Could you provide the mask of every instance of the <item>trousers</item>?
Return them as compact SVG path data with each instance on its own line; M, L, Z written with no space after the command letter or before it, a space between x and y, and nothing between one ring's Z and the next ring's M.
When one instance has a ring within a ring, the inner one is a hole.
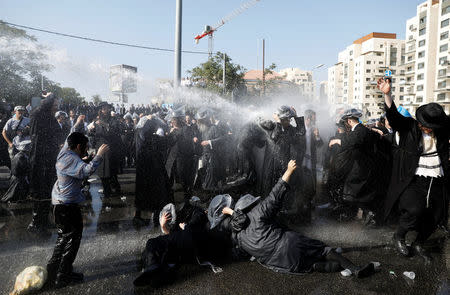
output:
M53 269L58 273L69 274L72 272L72 266L78 251L82 237L83 225L82 217L80 207L76 204L63 204L54 206L54 217L58 235L52 257L48 263L48 268Z

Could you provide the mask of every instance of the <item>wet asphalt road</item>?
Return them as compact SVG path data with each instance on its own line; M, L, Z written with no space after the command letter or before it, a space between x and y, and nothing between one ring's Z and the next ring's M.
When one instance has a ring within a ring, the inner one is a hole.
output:
M91 186L92 201L87 203L83 209L85 226L81 247L74 265L75 270L85 273L85 279L83 283L56 290L42 290L39 294L290 294L449 294L449 285L450 247L442 232L437 232L431 239L430 248L433 252L433 263L429 266L424 266L418 257L404 258L396 255L389 245L393 230L388 227L372 229L366 228L358 221L339 223L318 215L311 226L295 228L311 237L320 239L332 246L340 246L344 248L346 256L360 265L374 260L381 262L381 271L366 279L344 278L339 273L327 274L315 273L303 275L288 275L275 273L254 262L241 262L223 266L223 273L214 274L209 268L193 265L183 266L178 272L176 281L172 284L158 289L146 288L134 288L132 282L138 274L136 267L137 258L144 247L147 239L159 235L159 230L150 226L138 229L134 227L131 221L134 211L133 203L134 177L131 170L130 172L119 177L125 195L106 199L96 192L101 185L95 181ZM21 204L12 206L4 206L0 213L0 294L7 294L12 291L16 275L29 265L45 265L51 254L56 238L55 229L50 237L40 238L27 233L25 229L30 219L30 204ZM414 271L417 275L413 281L402 276L403 271ZM390 269L395 272L396 277L389 274Z

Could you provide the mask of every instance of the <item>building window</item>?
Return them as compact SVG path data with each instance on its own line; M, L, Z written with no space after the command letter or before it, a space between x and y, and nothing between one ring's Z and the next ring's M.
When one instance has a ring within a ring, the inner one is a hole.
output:
M370 81L370 78L366 78L366 81Z
M370 73L371 71L372 70L368 69L367 68L366 73Z
M438 85L438 89L445 88L446 86L446 81L441 81L443 82L439 82Z
M400 87L400 92L404 92L404 87Z
M396 61L392 61L391 59L390 66L396 66Z
M421 96L417 96L416 98L416 102L422 102L423 101L423 97Z
M418 85L417 87L417 91L423 91L424 88L423 85Z
M425 55L425 51L422 51L418 53L418 58L423 58Z
M425 24L426 23L427 17L425 16L421 18L420 19L420 24Z
M444 77L446 74L446 69L442 69L438 71L438 76L440 77Z
M424 78L424 74L421 74L417 75L417 80L423 80Z
M449 32L448 31L443 33L440 35L440 40L443 40L448 38L449 36Z
M437 95L437 99L438 101L445 100L445 93L441 93Z
M442 15L444 15L448 13L450 13L450 6L448 6L442 9ZM443 3L445 2L444 0Z
M440 52L443 52L448 50L448 44L443 44L445 45L440 46Z
M447 62L447 56L443 56L445 57L441 57L439 60L439 64L441 65L445 65Z
M420 40L418 44L419 47L421 47L425 45L425 40Z
M447 27L449 25L449 21L450 19L447 19L441 22L441 28Z
M414 56L408 56L408 61L412 61L413 57Z
M402 100L404 99L404 96L400 96L399 99Z
M349 56L353 55L353 51L350 51L349 55L351 55Z
M424 63L423 62L418 64L418 69L423 69L424 67Z
M366 90L370 90L371 87L370 86L366 86Z
M377 56L381 56L383 54L379 53L376 53Z
M371 61L367 61L366 64L371 64Z
M419 36L421 36L425 34L426 32L426 28L423 28L419 30Z

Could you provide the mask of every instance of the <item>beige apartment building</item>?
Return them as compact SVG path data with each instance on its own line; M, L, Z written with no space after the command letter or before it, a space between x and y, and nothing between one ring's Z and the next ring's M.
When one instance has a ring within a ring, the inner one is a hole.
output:
M313 80L313 75L312 71L305 71L298 68L287 68L279 71L278 73L283 79L294 83L299 85L300 94L305 98L312 100L315 98L315 83Z
M376 88L376 81L379 77L383 77L386 70L392 71L393 93L394 99L402 96L405 89L399 85L402 66L405 49L405 41L397 39L395 34L374 32L356 40L343 51L338 54L338 63L328 69L328 99L330 103L337 104L345 104L362 110L365 118L378 118L383 112L383 98L380 92Z
M450 110L449 69L449 36L450 0L429 0L417 6L417 15L406 21L406 46L404 70L404 75L405 95L397 102L402 104L413 114L420 105L431 102L437 102L443 105L448 114Z

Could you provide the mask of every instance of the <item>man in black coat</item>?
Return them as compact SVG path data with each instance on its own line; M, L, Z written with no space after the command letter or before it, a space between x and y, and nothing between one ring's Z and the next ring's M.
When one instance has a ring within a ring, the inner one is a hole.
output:
M400 212L399 224L394 237L394 243L398 252L409 257L410 251L405 242L406 233L413 230L419 232L412 246L416 254L422 256L427 264L431 258L422 245L434 231L439 224L447 223L449 178L449 136L450 126L449 119L440 105L436 103L429 103L418 108L416 112L416 119L405 117L400 114L391 96L391 85L389 80L378 79L378 87L385 95L385 102L386 116L393 130L399 134L399 139L393 150L393 158L392 173L385 204L385 217L389 215L396 206Z
M112 188L114 188L116 193L120 193L121 191L117 176L119 173L122 151L123 153L122 142L120 136L122 129L120 122L115 118L111 116L111 105L106 102L100 102L100 112L99 119L88 125L88 135L94 137L95 147L97 149L103 144L107 144L110 148L109 152L105 154L104 159L98 168L97 173L102 182L104 196L109 198L112 194Z
M259 263L276 272L289 273L302 273L314 271L333 272L343 269L349 269L351 273L358 277L369 276L374 270L374 266L371 262L362 268L356 266L350 261L320 241L309 238L289 229L279 226L275 221L276 215L280 209L289 189L289 183L293 173L297 168L295 160L291 160L284 174L266 198L258 203L259 199L247 194L236 203L234 210L228 207L223 208L222 213L231 215L230 224L236 240L235 244L250 255L255 257Z
M262 182L259 189L262 195L268 195L272 188L281 176L290 159L294 159L300 163L302 163L306 147L304 118L298 116L294 108L287 106L281 106L274 114L274 121L264 121L260 123L261 128L266 132L267 138L264 158ZM293 188L288 197L288 201L284 203L285 210L288 214L300 217L301 214L298 214L296 204L302 196L300 190L302 171L295 173L292 183ZM295 122L295 126L291 125L291 117Z
M56 170L55 166L58 153L60 149L59 142L61 135L61 129L54 115L58 109L59 103L58 99L51 93L46 93L41 101L41 105L31 114L31 119L30 124L31 128L30 132L31 136L30 169L30 191L33 202L32 220L28 227L29 232L45 233L49 223L48 216L50 209L50 204L52 187L56 180Z
M183 188L185 203L188 203L190 198L192 197L195 175L197 155L199 151L193 139L199 136L197 130L193 125L189 126L184 123L185 114L184 109L180 109L171 111L168 116L172 127L168 136L169 153L166 163L166 167L167 173L170 178L171 182L175 181L181 184Z
M330 141L330 145L336 144L340 144L344 150L348 150L350 158L352 162L352 167L345 180L343 191L343 200L351 204L360 206L370 218L374 218L374 214L372 211L379 207L376 201L381 198L380 187L380 176L382 172L377 169L382 163L376 163L375 145L380 138L379 134L370 130L359 122L362 113L356 109L348 109L345 113L342 119L351 131L340 139L334 139ZM371 220L367 223L372 223L375 221Z

